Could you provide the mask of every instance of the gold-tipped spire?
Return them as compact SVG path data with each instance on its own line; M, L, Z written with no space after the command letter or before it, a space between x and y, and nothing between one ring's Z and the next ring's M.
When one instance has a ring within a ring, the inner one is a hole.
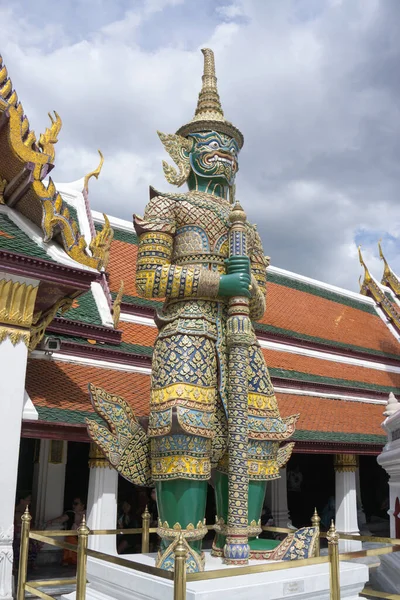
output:
M214 53L210 48L202 49L204 57L204 69L202 79L202 88L200 92L197 105L193 119L187 124L181 127L177 132L177 134L185 137L193 133L212 130L229 135L235 139L241 149L243 145L244 139L242 134L238 129L225 119L218 92L217 85L217 79L215 73L215 68Z

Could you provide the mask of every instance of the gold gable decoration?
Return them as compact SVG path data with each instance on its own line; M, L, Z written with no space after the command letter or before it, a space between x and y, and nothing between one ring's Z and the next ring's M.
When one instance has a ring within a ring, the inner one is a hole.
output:
M388 298L384 292L373 278L370 273L364 261L361 251L361 245L358 249L360 263L364 268L364 279L360 286L360 293L363 295L372 297L375 301L385 313L389 320L400 330L400 311Z
M384 263L384 272L382 278L381 283L391 289L397 297L400 297L400 281L394 273L390 267L384 255L382 250L381 241L378 242L379 254L381 259Z
M98 262L97 267L99 269L106 268L109 260L109 255L114 232L110 225L109 219L104 212L103 215L105 222L102 230L97 233L96 237L92 239L89 247L95 260L99 261Z
M121 279L120 287L116 297L115 298L112 308L112 312L114 328L117 329L119 323L121 310L121 305L123 296L124 288L124 283Z
M60 116L54 111L54 117L49 114L51 123L37 141L35 133L30 128L29 121L24 112L1 56L0 57L0 121L3 125L1 135L6 136L9 155L3 162L5 172L0 172L1 190L0 197L2 202L22 213L36 224L42 228L44 241L47 242L55 238L69 256L79 263L100 271L106 262L104 259L107 254L104 244L104 234L95 238L92 243L95 251L91 256L87 250L87 244L80 230L50 178L47 188L42 181L53 167L55 156L55 147L62 124ZM29 202L25 202L24 210L20 210L19 203L29 193ZM41 222L38 222L38 208L42 215Z

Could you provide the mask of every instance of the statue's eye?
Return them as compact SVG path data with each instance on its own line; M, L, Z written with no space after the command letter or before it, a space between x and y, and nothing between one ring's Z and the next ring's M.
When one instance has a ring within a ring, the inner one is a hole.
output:
M230 151L233 156L236 156L236 150L235 148L231 148L231 149Z
M219 147L219 145L217 141L212 141L214 142L210 142L209 146L214 150L218 149Z

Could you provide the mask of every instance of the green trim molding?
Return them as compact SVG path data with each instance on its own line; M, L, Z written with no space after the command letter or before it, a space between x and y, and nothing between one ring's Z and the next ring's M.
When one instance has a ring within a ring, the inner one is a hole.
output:
M385 444L387 440L385 435L364 434L340 432L333 432L306 430L296 430L292 438L295 441L338 442L349 443L372 444ZM85 425L85 418L90 418L100 423L103 423L102 419L94 412L73 410L39 406L35 406L39 416L39 420L56 423L65 423L79 425Z

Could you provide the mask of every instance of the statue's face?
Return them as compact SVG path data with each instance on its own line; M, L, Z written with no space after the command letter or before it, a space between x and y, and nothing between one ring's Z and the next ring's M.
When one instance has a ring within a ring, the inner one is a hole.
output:
M225 186L233 184L238 168L238 157L239 149L235 140L227 135L221 134L213 131L193 134L189 136L195 142L189 156L192 170L195 174L203 177L212 178L216 183L220 183Z

